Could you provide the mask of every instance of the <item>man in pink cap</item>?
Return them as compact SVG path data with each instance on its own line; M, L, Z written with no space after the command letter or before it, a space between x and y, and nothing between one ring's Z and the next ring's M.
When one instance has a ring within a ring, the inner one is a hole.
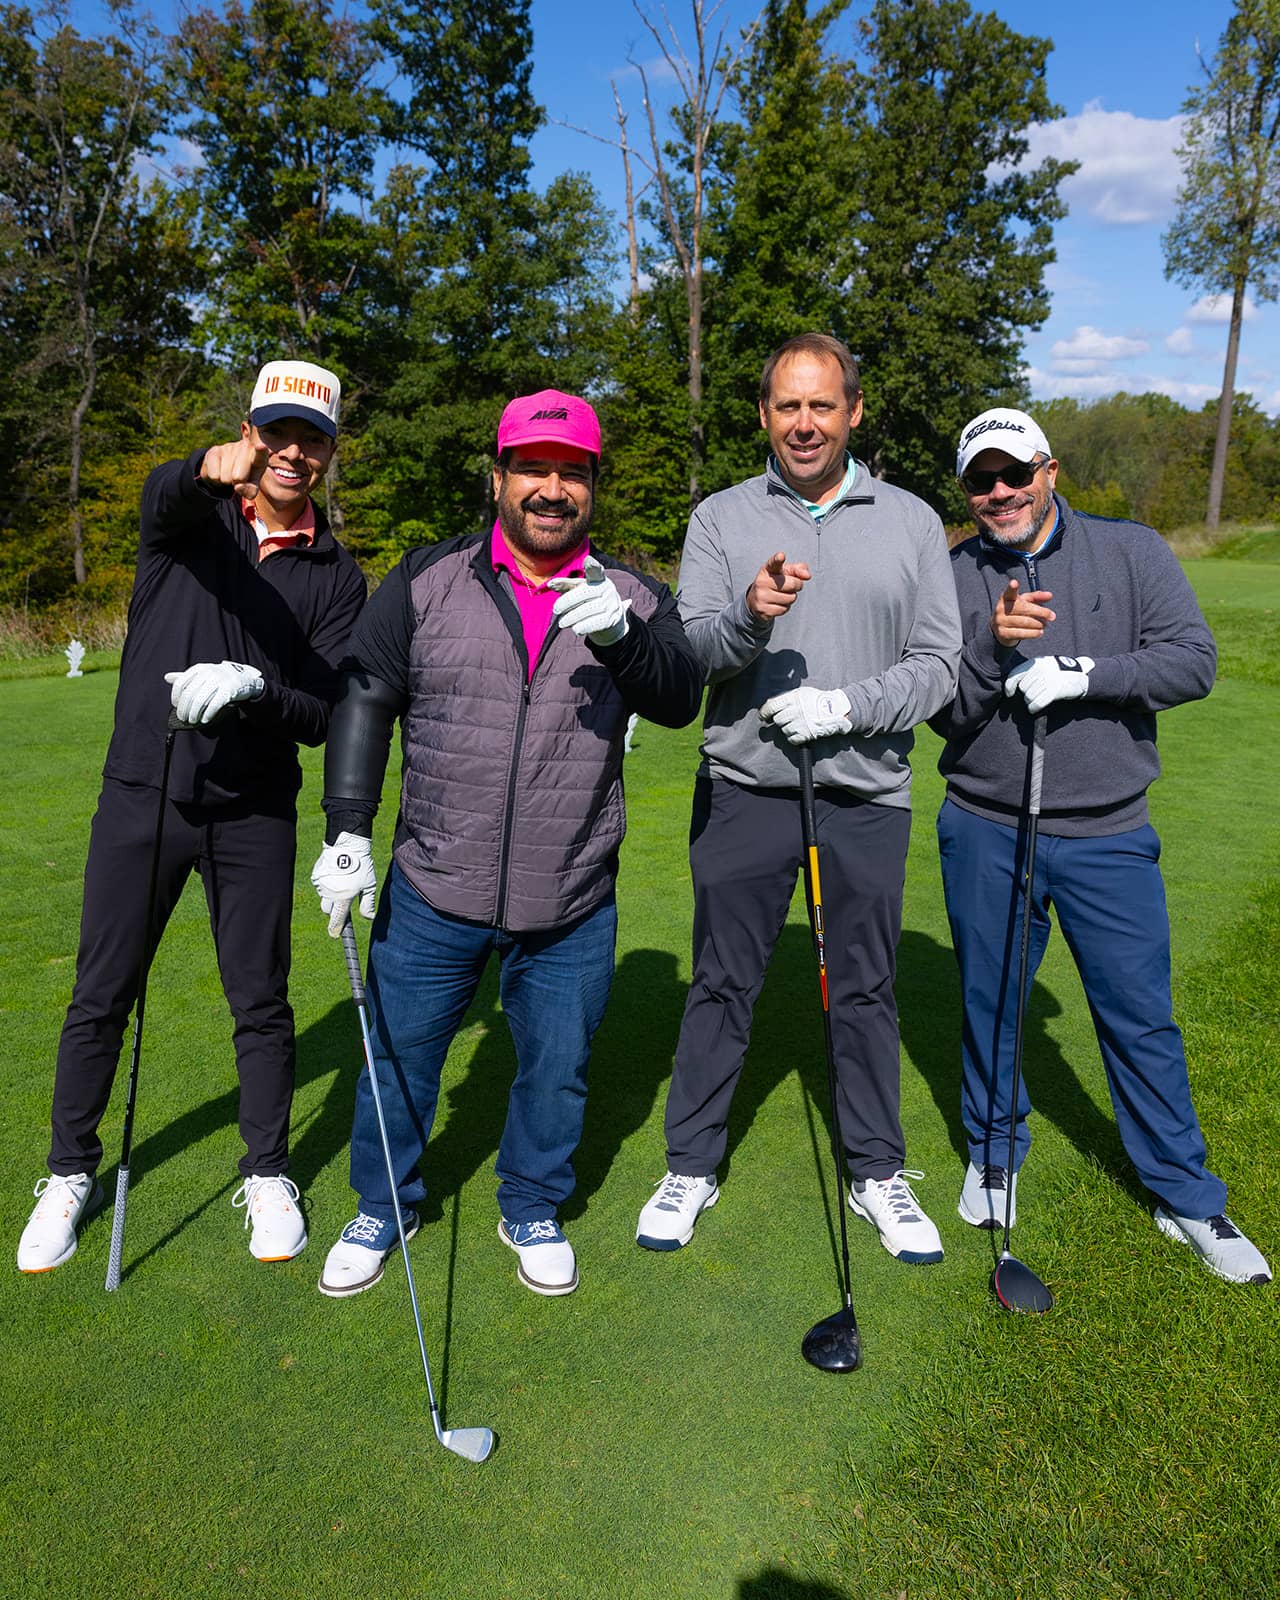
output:
M311 876L336 937L356 903L373 919L376 891L371 838L395 721L400 720L404 770L390 872L373 922L368 963L368 1003L373 1051L406 1236L415 1231L426 1190L419 1164L432 1125L443 1061L492 954L499 960L502 1009L515 1046L516 1068L497 1160L500 1239L517 1254L519 1281L539 1295L566 1295L578 1286L576 1259L556 1216L575 1186L572 1159L581 1135L591 1042L604 1013L614 970L616 872L624 827L622 755L629 715L681 727L697 715L703 679L668 588L592 549L588 539L600 453L599 420L586 400L550 390L512 400L501 417L493 482L498 515L492 529L411 551L380 586L354 635L327 747L325 777L326 843ZM351 1145L351 1180L359 1208L327 1256L318 1287L326 1296L348 1296L373 1286L399 1236L369 1078L359 1075Z

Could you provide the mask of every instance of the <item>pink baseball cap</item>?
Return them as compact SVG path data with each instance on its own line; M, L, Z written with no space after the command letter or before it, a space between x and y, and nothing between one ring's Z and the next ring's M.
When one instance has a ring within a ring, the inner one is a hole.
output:
M601 451L601 430L596 412L584 399L548 388L531 395L517 397L506 406L499 424L497 442L499 453L511 447L534 443L560 443L583 449L599 458Z

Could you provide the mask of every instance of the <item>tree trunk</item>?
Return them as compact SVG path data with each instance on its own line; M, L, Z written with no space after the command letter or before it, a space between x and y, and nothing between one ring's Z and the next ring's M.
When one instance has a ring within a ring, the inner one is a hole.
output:
M1246 282L1238 276L1234 286L1223 380L1219 406L1209 486L1206 523L1211 531L1219 527L1233 408L1235 378L1243 316Z
M83 423L91 402L96 382L96 366L90 342L85 367L85 383L80 396L71 414L70 425L70 473L68 494L75 580L78 585L82 585L88 580L84 551L82 515L80 505L80 485L83 449Z

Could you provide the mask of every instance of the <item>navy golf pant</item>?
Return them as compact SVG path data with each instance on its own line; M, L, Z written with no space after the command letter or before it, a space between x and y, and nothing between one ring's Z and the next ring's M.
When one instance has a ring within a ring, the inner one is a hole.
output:
M282 803L279 815L237 814L178 804L167 803L157 884L156 943L194 869L202 878L223 987L234 1021L233 1039L240 1090L240 1131L246 1147L241 1173L278 1174L287 1169L289 1119L295 1072L294 1018L287 997L296 830L291 802ZM97 1129L109 1102L126 1026L135 1002L147 917L146 903L157 818L158 790L108 779L104 783L90 838L75 985L59 1044L53 1102L50 1171L64 1175L96 1170L104 1153ZM149 1027L161 1026L163 1000L152 988L148 995Z
M1207 1169L1205 1144L1193 1105L1182 1038L1172 1016L1169 927L1157 834L1147 825L1117 835L1079 838L1038 835L1029 948L1028 991L1049 940L1053 907L1080 975L1097 1036L1121 1139L1144 1185L1167 1209L1199 1219L1225 1210L1226 1186ZM953 942L960 969L963 1004L962 1113L972 1162L1007 1164L1024 884L1026 829L981 818L947 800L937 818L943 881ZM1020 1089L1014 1165L1019 1168L1031 1145L1026 1119L1031 1107L1024 1076Z
M754 789L700 776L695 788L689 852L694 890L693 975L681 1027L665 1114L668 1166L676 1173L703 1177L715 1172L726 1151L728 1116L749 1040L753 1009L791 902L804 856L798 791ZM900 1046L894 985L911 812L860 801L840 791L818 789L816 803L830 1008L841 1126L851 1175L883 1181L904 1166L905 1148L899 1114ZM791 1000L791 1006L818 1006L816 981Z

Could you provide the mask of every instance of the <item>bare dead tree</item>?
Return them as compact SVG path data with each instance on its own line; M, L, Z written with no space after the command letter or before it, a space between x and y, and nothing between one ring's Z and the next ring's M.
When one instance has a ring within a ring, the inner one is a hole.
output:
M676 198L671 177L670 158L659 131L645 66L632 60L640 80L651 149L649 167L657 184L665 227L682 274L687 312L690 477L689 500L691 511L701 499L701 469L706 456L703 419L703 323L705 203L709 147L726 91L759 25L759 16L744 30L735 49L727 53L723 26L711 41L711 30L725 0L708 7L703 0L690 0L694 42L692 60L663 6L661 30L636 0L635 9L680 88L683 99L673 115L683 139L691 187L686 207Z

